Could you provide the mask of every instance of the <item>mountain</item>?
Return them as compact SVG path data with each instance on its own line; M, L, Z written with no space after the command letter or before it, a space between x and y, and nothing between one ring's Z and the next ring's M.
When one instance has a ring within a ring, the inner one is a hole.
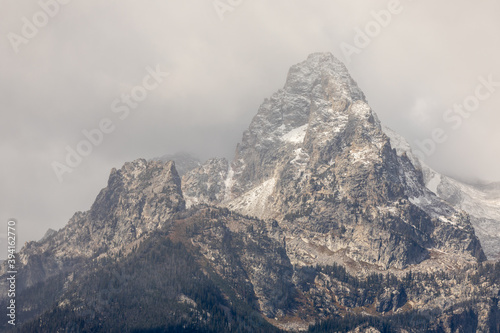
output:
M40 242L42 242L46 240L57 233L57 231L50 228L49 228L45 234L39 241Z
M185 174L182 180L182 189L188 206L195 204L203 203L212 205L216 205L224 200L225 196L226 180L227 182L229 164L227 160L223 158L215 158L207 161L198 167Z
M457 209L462 210L468 213L472 224L485 252L486 256L490 259L496 260L500 259L500 183L481 183L471 184L440 174L412 155L411 149L409 145L402 136L387 128L385 128L386 133L391 137L391 143L398 148L399 154L405 153L408 156L412 156L412 162L417 168L421 169L424 177L424 182L429 190L453 206Z
M164 155L160 157L154 158L151 160L156 161L161 161L165 162L174 161L175 163L178 174L182 177L184 175L188 172L200 166L202 162L198 158L186 152L179 152L177 153Z
M76 213L64 228L37 242L30 242L20 251L16 284L18 332L273 332L286 331L335 332L497 332L500 328L500 264L487 261L468 214L439 191L433 191L428 171L412 154L401 137L382 126L363 94L342 63L329 53L316 53L290 69L284 87L263 102L237 148L233 161L215 158L201 164L186 156L176 159L186 161L180 176L174 161L139 159L111 171L107 187L100 192L89 211ZM1 267L0 287L7 289L6 264ZM0 307L7 306L7 293L1 293ZM495 187L486 187L482 191L496 191Z
M461 262L485 258L468 217L429 191L426 187L421 172L406 158L397 155L374 112L369 107L364 95L350 76L344 65L330 54L313 54L305 61L291 68L284 87L263 103L238 147L224 186L218 186L213 196L225 197L220 204L242 214L265 219L276 219L285 231L293 263L313 265L320 260L325 264L337 262L361 261L383 269L392 267L400 269L422 262L437 251L449 253ZM206 187L207 183L198 178L197 186ZM327 248L330 253L326 256L317 248ZM421 203L418 198L429 198L429 204ZM200 201L210 204L215 202L198 197ZM202 167L191 173L203 173Z
M174 166L174 162L147 161L142 159L124 165L120 170L113 169L110 174L107 187L100 192L90 210L86 212L77 212L64 228L49 237L44 237L38 242L28 242L19 253L20 273L15 285L18 292L35 285L63 272L70 272L89 260L108 256L120 250L129 252L135 241L163 227L175 213L185 209L185 203L181 190L181 180ZM4 288L8 285L2 280L0 286ZM1 274L6 272L6 266L2 266Z
M452 178L441 175L435 171L429 170L426 180L427 186L432 186L432 190L439 196L457 208L465 211L469 214L476 233L483 247L488 258L496 260L500 259L500 191L498 184L478 185L470 185L459 181Z

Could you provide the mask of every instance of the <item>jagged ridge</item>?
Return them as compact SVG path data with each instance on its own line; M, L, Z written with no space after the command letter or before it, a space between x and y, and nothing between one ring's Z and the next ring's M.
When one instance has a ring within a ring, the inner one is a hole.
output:
M240 318L259 313L274 325L286 329L305 329L315 321L364 311L374 316L412 313L412 309L434 323L427 325L437 331L450 328L454 318L476 318L475 326L484 330L496 324L498 285L496 277L500 267L476 266L485 257L467 216L440 199L425 187L425 176L409 155L394 148L364 96L343 65L330 54L319 53L291 68L284 88L263 103L237 149L235 159L229 164L225 159L214 159L185 173L181 181L173 162L137 160L111 172L107 187L103 189L89 211L75 214L66 227L42 241L29 243L21 252L19 291L25 300L21 313L34 320L25 327L53 327L50 323L60 319L62 329L106 327L119 313L113 310L123 293L148 305L159 304L168 307L168 321L186 327L202 328L217 324L206 318L218 318L224 330L259 331L256 327ZM140 322L145 311L127 308L121 330L160 328ZM145 275L139 284L145 293L134 293L136 274L133 263L138 260ZM472 314L461 316L455 312L463 309L462 301L470 301ZM53 291L48 302L40 301L39 294L47 289ZM188 260L190 275L185 277L179 274ZM165 262L166 248L178 255ZM155 265L161 262L161 275L154 274ZM162 290L168 290L168 297L158 300ZM201 290L194 288L196 279L203 282ZM153 243L163 249L155 252ZM364 322L362 316L353 323ZM104 293L107 298L95 296Z

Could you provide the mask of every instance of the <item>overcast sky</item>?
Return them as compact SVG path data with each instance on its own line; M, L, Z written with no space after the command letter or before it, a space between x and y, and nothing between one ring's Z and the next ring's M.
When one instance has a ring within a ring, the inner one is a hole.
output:
M75 211L87 211L101 188L105 187L111 168L141 157L148 158L186 150L204 159L217 156L232 158L236 145L263 100L282 87L289 67L315 52L331 52L345 63L383 123L404 135L413 146L430 139L437 128L439 141L425 161L440 171L464 178L500 181L500 109L500 86L484 86L484 80L500 82L500 3L496 1L460 1L401 0L399 5L393 1L357 0L317 1L281 0L220 0L216 11L213 0L167 1L138 1L66 0L57 8L49 5L53 18L41 13L40 3L33 1L1 0L0 29L0 106L2 114L0 125L0 221L13 217L19 220L19 237L21 241L40 239L48 228L61 229ZM113 132L104 134L102 139L71 173L63 173L61 183L53 169L53 162L65 163L67 147L75 149L84 136L81 131L95 129L106 118L112 121ZM121 102L122 95L134 92L140 100L146 90L147 96L132 108ZM170 75L159 77L160 85L150 78L146 82L151 91L140 88L149 72L157 69ZM472 111L460 116L447 110L466 101ZM391 17L379 15L384 24L376 23L374 13L392 10ZM370 31L369 41L356 35L366 28ZM473 97L478 92L481 99Z

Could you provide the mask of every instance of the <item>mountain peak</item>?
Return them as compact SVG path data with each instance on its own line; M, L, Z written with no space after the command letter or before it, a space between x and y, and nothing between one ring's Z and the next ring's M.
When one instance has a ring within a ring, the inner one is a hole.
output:
M154 161L164 161L162 162L174 161L178 173L181 177L185 174L201 165L201 161L195 156L187 152L178 152L174 154L169 154L158 157L151 159Z
M263 102L238 147L226 181L225 200L224 205L233 211L267 220L277 220L283 228L305 235L324 237L317 245L327 247L334 253L348 251L350 260L362 261L384 268L394 267L401 268L425 260L434 248L445 250L452 248L481 260L484 256L478 241L472 231L469 220L427 190L420 172L406 156L398 156L376 115L368 104L363 93L349 74L344 64L329 53L314 53L304 61L291 67L284 87ZM301 256L291 260L303 265L314 264ZM297 240L295 246L302 248L310 246ZM454 233L455 238L448 241L443 235ZM335 229L348 230L347 234L335 234ZM397 235L404 234L404 239L394 235L391 229L397 229ZM361 246L360 239L371 241ZM383 238L383 246L375 245ZM325 259L334 261L333 256Z
M297 173L305 171L306 165L311 166L321 164L322 168L335 160L335 153L331 148L343 141L346 133L350 136L369 137L369 141L383 145L384 138L377 118L367 103L364 94L351 77L345 65L330 53L313 53L304 61L292 66L289 71L284 88L279 90L263 102L238 146L235 158L231 166L229 186L226 198L233 199L264 182L275 174L277 161L287 156L288 162L295 166Z
M330 53L314 53L308 56L306 60L291 67L288 74L284 90L290 93L306 95L312 94L318 97L325 94L331 99L345 98L352 102L358 100L365 100L364 94L351 77L345 65Z

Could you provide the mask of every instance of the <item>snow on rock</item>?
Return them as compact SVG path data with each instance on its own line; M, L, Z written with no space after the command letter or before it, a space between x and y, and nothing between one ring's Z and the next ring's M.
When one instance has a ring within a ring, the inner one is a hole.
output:
M335 117L333 117L332 122L332 128L334 133L338 133L342 132L345 128L348 122L348 116L344 114L342 114L338 113L340 114L335 114Z
M383 130L385 134L389 137L392 149L395 149L398 155L401 156L405 153L412 163L418 170L421 166L421 162L413 153L411 147L404 137L399 134L388 127L383 125Z
M308 127L308 124L307 124L300 127L294 129L282 136L282 140L286 142L295 144L302 143L304 141Z
M441 182L441 175L436 173L432 179L426 184L427 188L432 191L432 192L437 194L438 191L437 190L438 186Z
M297 148L299 149L294 150L295 156L293 160L289 163L294 164L303 167L305 167L309 161L309 155L301 148Z
M379 159L378 151L369 146L359 150L350 152L350 156L352 157L354 163L359 162L363 164L369 164L378 159Z
M266 208L267 203L269 198L273 192L276 182L276 178L271 178L264 182L260 185L249 191L245 193L236 199L227 204L228 208L237 212L241 214L261 218L265 218Z
M229 200L230 196L230 190L232 187L234 183L234 176L235 174L233 169L230 165L227 177L225 181L225 188L224 201L225 201Z
M294 154L295 154L294 158L290 162L290 164L295 166L296 168L296 173L294 179L298 179L301 177L302 173L306 171L308 163L309 163L310 159L310 155L306 153L304 149L303 148L299 148L294 150Z
M408 205L405 199L410 198L443 230L460 229L461 225L468 226L469 220L461 215L454 216L457 211L425 187L419 162L416 158L412 158L410 147L401 136L382 133L380 121L367 103L363 94L344 66L330 54L316 54L310 56L307 61L292 67L289 72L285 86L263 102L248 128L244 133L224 185L223 201L216 203L242 214L266 220L275 219L291 233L303 234L307 230L327 230L328 221L342 221L350 212L336 199L346 196L364 206L366 202L358 198L367 197L369 202L388 202L388 193L396 193L403 205ZM349 257L354 260L375 261L386 267L404 267L409 261L422 259L419 253L406 254L406 241L399 244L384 244L387 250L381 255L370 250L374 248L370 242L379 242L376 238L367 237L365 226L355 226L357 242L351 241L343 245L342 249L349 249ZM379 209L383 216L399 216L400 206L390 206ZM406 256L395 259L387 254L397 246ZM479 243L468 229L459 233L474 244ZM389 191L377 191L380 181ZM414 226L413 221L397 221ZM368 208L358 214L370 214ZM389 140L396 152L389 150ZM350 186L350 180L356 180L356 185ZM298 261L307 260L298 255ZM419 240L422 234L414 234ZM457 226L449 225L456 220ZM335 236L338 242L342 236Z
M439 219L443 222L453 224L454 224L455 226L456 222L450 220L450 219L443 217L445 216L440 216Z
M492 195L479 186L470 185L440 174L420 160L413 154L410 146L404 137L387 127L383 127L384 133L389 137L392 148L394 148L399 156L406 154L415 168L421 170L426 188L433 194L427 193L420 193L410 198L411 202L423 209L432 209L439 219L443 222L453 221L445 214L441 217L436 209L443 206L432 194L452 205L457 209L467 212L470 216L472 224L488 258L492 259L496 259L500 258L500 203L498 199L499 195ZM411 178L406 174L406 182L409 184L417 182ZM411 187L417 188L418 184L413 184Z
M372 114L371 109L369 105L363 101L359 100L359 101L354 102L350 109L352 113L358 116L367 117L371 116Z

